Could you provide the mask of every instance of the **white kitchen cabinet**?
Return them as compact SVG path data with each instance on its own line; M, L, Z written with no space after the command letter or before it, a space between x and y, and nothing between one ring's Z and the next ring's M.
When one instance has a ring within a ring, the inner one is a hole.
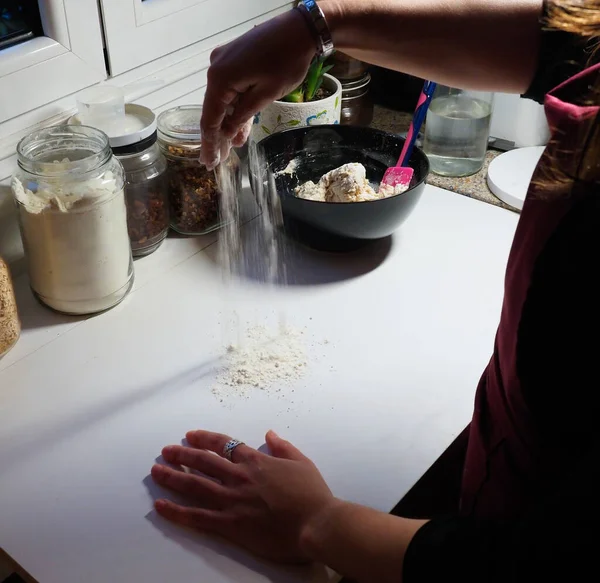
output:
M0 51L0 124L66 95L71 94L105 79L107 75L103 53L102 31L97 2L93 0L39 0L44 35L15 46ZM1 128L3 136L10 132L11 128L6 126Z
M117 75L233 27L281 7L291 3L287 0L110 0L101 0L108 57L111 75Z

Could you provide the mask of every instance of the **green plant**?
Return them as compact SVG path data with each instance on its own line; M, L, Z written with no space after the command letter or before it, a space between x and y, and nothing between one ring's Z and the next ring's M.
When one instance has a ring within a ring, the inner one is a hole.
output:
M324 76L334 65L326 65L324 60L319 59L315 59L312 63L302 84L283 98L282 100L287 102L300 103L313 101L323 82Z

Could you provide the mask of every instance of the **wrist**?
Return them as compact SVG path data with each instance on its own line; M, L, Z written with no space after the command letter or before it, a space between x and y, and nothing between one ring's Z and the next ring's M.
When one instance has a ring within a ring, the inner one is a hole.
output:
M327 541L330 537L329 526L336 523L340 516L346 511L350 504L334 497L329 503L307 521L301 530L299 538L299 546L302 553L310 560L314 562L322 562L324 553L323 549L326 545Z
M330 31L335 46L336 44L336 35L343 17L343 3L338 0L317 0L320 7L324 15Z

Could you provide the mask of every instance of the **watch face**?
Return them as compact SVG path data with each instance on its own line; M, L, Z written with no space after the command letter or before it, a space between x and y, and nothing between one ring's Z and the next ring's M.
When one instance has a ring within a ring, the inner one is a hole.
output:
M2 549L0 547L0 583L39 583L30 575L14 560Z

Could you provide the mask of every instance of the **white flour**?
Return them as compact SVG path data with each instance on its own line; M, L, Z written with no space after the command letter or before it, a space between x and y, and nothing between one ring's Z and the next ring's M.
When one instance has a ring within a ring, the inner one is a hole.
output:
M251 274L253 279L265 286L265 293L269 293L274 287L285 283L284 240L279 228L282 219L279 201L274 186L264 175L265 162L261 160L255 144L250 144L252 166L251 170L258 178L254 194L262 212L253 225L245 227L245 237L241 239L237 198L240 194L233 190L225 165L221 168L220 181L222 193L220 212L225 226L219 235L219 261L224 273L226 286ZM223 330L223 341L226 354L212 393L222 401L229 397L246 397L256 390L280 393L284 387L290 386L304 375L308 365L303 334L283 326L270 328L260 325L245 325L239 320L232 294L230 312L225 319L233 317L228 328ZM234 345L226 341L233 336L238 339ZM284 315L279 313L279 322L285 321Z
M275 177L285 175L294 176L299 165L299 159L293 158L284 169L279 171L275 173Z
M19 180L14 177L12 187L18 202L20 221L27 256L31 287L45 304L58 311L74 314L84 314L102 311L116 304L128 291L132 279L131 254L126 219L126 210L123 190L108 171L102 179L94 179L67 186L41 185L37 192L25 189Z
M301 333L288 329L274 332L263 326L256 326L248 329L239 346L228 345L224 366L220 371L213 392L220 399L233 393L239 396L247 396L249 390L258 390L280 392L282 388L288 387L304 375L308 365L305 349Z

